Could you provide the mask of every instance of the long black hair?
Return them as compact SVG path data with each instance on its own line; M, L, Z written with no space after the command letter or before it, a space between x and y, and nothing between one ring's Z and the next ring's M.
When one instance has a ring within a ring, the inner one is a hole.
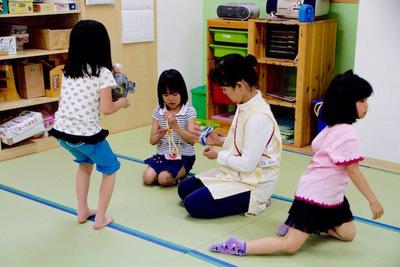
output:
M182 105L187 103L188 99L188 94L186 85L183 77L180 72L174 69L170 69L162 72L159 77L157 90L158 96L158 101L161 108L165 107L164 106L163 94L168 93L179 93L181 98L181 103Z
M256 86L258 83L258 76L255 67L257 64L256 58L252 55L248 55L245 57L239 54L230 54L221 58L218 64L210 71L209 76L211 79L211 81L221 86L228 86L235 87L237 82L242 80L246 82L251 86Z
M98 77L100 72L100 68L105 67L112 71L112 65L110 41L106 28L102 23L92 20L81 20L74 25L70 35L69 50L67 60L64 69L64 76L72 78L77 78L85 76L94 76Z
M321 119L325 121L328 126L332 126L336 124L342 123L353 124L358 118L356 103L361 100L367 98L372 94L373 90L371 86L367 81L355 74L354 74L352 70L348 70L343 74L336 75L328 87L323 101Z

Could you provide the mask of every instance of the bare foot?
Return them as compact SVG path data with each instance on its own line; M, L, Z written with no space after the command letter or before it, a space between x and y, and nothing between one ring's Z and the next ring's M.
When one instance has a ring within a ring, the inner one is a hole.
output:
M77 219L78 223L85 223L88 219L89 218L95 215L97 211L92 209L87 210L86 212L78 213Z
M99 223L95 222L93 226L94 231L95 230L99 230L105 227L113 222L113 218L109 216L105 216L102 222Z

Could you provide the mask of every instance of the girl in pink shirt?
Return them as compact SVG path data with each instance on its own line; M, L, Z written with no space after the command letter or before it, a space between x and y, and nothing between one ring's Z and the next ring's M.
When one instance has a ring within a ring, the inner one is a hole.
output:
M280 237L267 237L245 242L232 237L221 243L212 244L209 249L214 252L243 256L249 254L264 254L283 253L292 254L298 251L310 235L324 232L342 241L352 241L355 235L355 228L354 219L345 195L349 183L351 180L368 201L373 215L372 219L379 219L383 214L383 208L359 169L359 162L363 160L359 136L353 124L356 120L364 118L367 112L368 106L367 100L373 90L369 83L349 70L345 73L335 77L328 88L323 103L322 118L328 126L318 134L312 143L313 156L310 164L300 179L288 217L285 223L287 230Z

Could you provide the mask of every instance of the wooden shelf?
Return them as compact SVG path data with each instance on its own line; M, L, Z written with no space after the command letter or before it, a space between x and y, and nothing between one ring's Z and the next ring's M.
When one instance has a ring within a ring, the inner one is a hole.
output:
M0 19L5 18L11 18L26 17L45 16L54 15L73 14L79 14L80 12L80 10L72 10L70 11L63 11L45 12L41 12L25 14L2 14L0 15Z
M73 10L71 11L65 11L43 12L24 14L0 14L0 23L20 25L25 25L29 28L46 28L50 27L56 29L71 29L75 23L80 20L81 14L81 10ZM0 143L0 161L2 161L42 151L57 147L59 143L53 138L48 137L44 138L27 139L10 146ZM28 43L24 49L19 51L14 55L4 55L4 52L0 57L0 64L16 65L15 59L28 59L40 57L48 57L51 61L54 56L55 65L62 65L65 61L64 55L68 54L68 49L53 50L49 50L34 48L32 44ZM48 106L52 112L60 98L58 97L40 97L31 99L22 99L14 101L0 102L0 117L3 118L10 115L10 111L18 109L28 109L33 106L38 107ZM18 73L14 68L13 78L8 77L6 78L14 81L18 80ZM14 88L14 84L6 84L7 88ZM50 108L49 104L53 103ZM56 58L59 54L59 59ZM31 90L28 85L28 90Z
M264 98L270 105L274 105L279 106L291 108L296 108L296 103L294 102L290 102L278 99L268 96L264 96Z
M216 19L218 20L210 19L212 20L208 20L208 27L228 28L231 29L248 29L248 22L246 21L230 20Z
M45 137L43 138L30 139L17 144L10 147L3 147L6 145L2 144L2 150L0 150L0 161L2 161L35 153L42 151L48 150L59 146L57 140L52 137Z
M58 54L68 53L68 49L54 50L33 49L32 49L26 49L22 50L16 52L18 53L14 55L10 55L0 56L0 61L3 60L7 60L21 58L34 57L38 56L42 56Z
M260 64L264 64L277 65L289 67L297 67L297 61L293 60L283 59L267 58L261 58L256 61Z
M275 115L292 120L294 124L294 143L287 146L294 147L301 147L310 143L315 133L314 129L315 117L311 110L312 100L321 98L333 76L337 25L336 21L331 19L325 20L318 20L311 23L305 23L294 20L281 20L273 21L264 19L250 20L239 23L230 23L220 19L207 20L207 45L214 43L213 36L209 31L210 27L216 28L237 29L244 28L248 30L248 52L257 58L257 71L259 75L259 88L267 102L274 108ZM267 57L267 47L274 39L268 37L268 33L274 30L295 31L297 38L297 56L295 60ZM224 113L228 109L224 106L213 103L212 90L208 86L207 95L207 118L211 119L214 115ZM276 91L284 91L288 89L294 89L296 98L294 102L268 96ZM207 74L215 65L215 58L209 49L207 55Z
M46 97L38 97L40 98L26 99L22 99L15 101L4 102L0 102L0 111L3 111L15 109L25 107L43 104L55 102L56 102L60 99L57 97L52 97L54 98Z

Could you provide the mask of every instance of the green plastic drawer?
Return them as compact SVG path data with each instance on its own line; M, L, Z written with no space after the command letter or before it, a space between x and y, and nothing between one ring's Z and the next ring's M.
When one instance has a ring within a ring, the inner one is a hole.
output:
M209 31L213 33L213 38L215 42L233 43L240 44L247 44L248 40L248 33L247 31L233 30L219 29L215 29L211 28Z
M213 48L213 53L215 57L222 57L229 54L235 54L233 53L239 54L245 57L248 53L247 51L247 47L242 47L228 46L222 45L210 44L209 46L212 50Z

